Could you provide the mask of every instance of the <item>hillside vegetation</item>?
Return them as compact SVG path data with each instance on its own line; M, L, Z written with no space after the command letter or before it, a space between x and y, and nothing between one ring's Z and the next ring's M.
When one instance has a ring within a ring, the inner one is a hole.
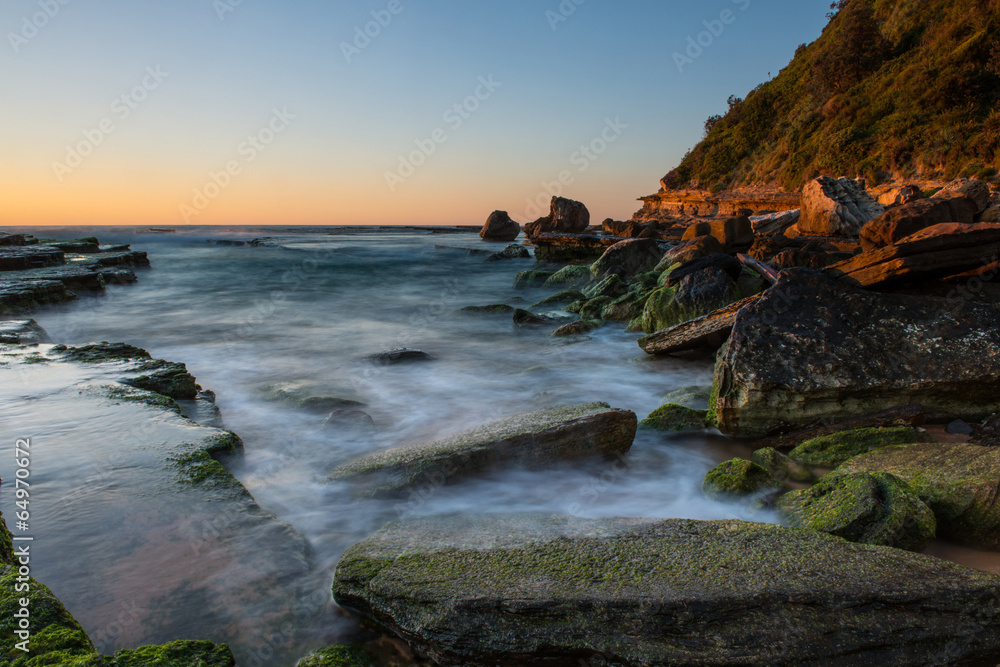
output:
M974 177L996 181L1000 125L1000 0L842 0L832 8L830 23L815 43L800 46L790 64L774 79L755 88L743 99L731 97L727 114L707 119L705 138L685 156L681 164L663 180L667 189L698 188L716 191L756 183L777 184L791 191L817 175L864 176L872 184L894 179Z

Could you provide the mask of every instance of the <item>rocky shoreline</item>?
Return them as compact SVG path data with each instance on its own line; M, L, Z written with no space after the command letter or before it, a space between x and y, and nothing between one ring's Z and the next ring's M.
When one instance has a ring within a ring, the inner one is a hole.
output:
M778 512L786 527L740 521L586 519L544 515L472 515L398 520L347 551L337 568L332 589L335 602L407 643L402 650L376 643L331 647L301 659L301 667L390 664L717 664L973 664L1000 659L1000 577L918 553L936 536L984 549L1000 550L1000 516L993 502L999 478L1000 408L1000 302L989 281L993 243L1000 244L1000 228L988 221L997 197L972 180L883 208L859 184L821 181L804 193L800 211L704 218L672 217L592 226L584 204L555 198L549 216L527 226L527 241L483 253L483 261L521 260L532 246L538 266L513 277L518 302L463 307L466 316L508 318L513 327L541 327L558 337L586 336L603 327L628 327L644 352L716 360L715 385L679 392L646 417L605 404L570 406L509 417L439 441L408 446L341 465L330 473L331 483L352 485L359 497L401 495L511 466L541 468L566 460L613 459L628 453L638 429L667 432L716 430L750 444L754 456L724 462L705 476L704 494L749 512ZM0 323L0 350L15 364L109 364L121 377L98 400L179 414L178 402L213 403L182 364L160 361L124 343L75 348L54 345L30 319ZM48 269L54 293L110 281L149 261L125 247L107 248L90 239L60 244L8 238L3 286L26 288ZM45 653L46 664L127 665L235 665L229 647L203 642L181 642L103 656L44 586L35 584L38 600L56 610L46 631L65 638ZM293 532L263 512L218 460L239 447L238 437L216 429L206 428L206 445L173 457L179 474L192 484L216 490L256 519ZM496 211L481 232L485 240L510 244L523 228ZM0 549L9 601L16 571L6 527ZM393 350L371 361L391 364L431 359L418 350ZM28 312L46 299L11 297L4 314ZM74 282L78 265L99 280Z

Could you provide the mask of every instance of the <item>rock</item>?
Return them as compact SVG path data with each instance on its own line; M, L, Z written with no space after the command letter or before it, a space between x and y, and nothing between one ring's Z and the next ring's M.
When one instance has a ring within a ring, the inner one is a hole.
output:
M867 428L841 432L807 440L790 452L789 457L803 464L818 467L835 468L852 457L889 446L932 441L928 436L911 427L890 427L888 428Z
M92 254L101 252L100 244L98 239L94 237L87 237L79 239L62 241L49 241L43 242L44 245L59 249L67 253L80 254Z
M515 244L511 244L504 250L490 256L487 260L488 262L501 261L515 259L531 259L531 252L525 247Z
M422 485L442 486L468 476L512 466L536 468L557 462L599 456L612 456L627 452L631 446L637 429L637 417L630 411L612 409L604 402L577 406L554 408L513 416L433 442L378 453L339 467L330 476L330 480L358 480L374 484L376 493L391 493Z
M827 475L809 489L789 492L778 499L776 505L787 525L820 531L857 543L886 546L913 551L921 551L935 538L936 522L933 512L917 497L906 483L893 475L884 472L864 473Z
M605 308L613 303L613 298L609 296L598 296L586 302L581 308L579 313L584 320L599 320Z
M923 443L886 448L850 459L834 472L841 473L876 472L890 473L905 481L913 490L933 511L937 519L939 536L961 543L995 550L1000 548L1000 507L996 502L996 492L1000 482L1000 449L970 444Z
M102 342L83 346L71 347L53 348L52 352L59 352L65 360L84 363L101 363L109 361L143 361L152 360L151 356L146 350L124 343L116 343Z
M332 590L339 605L360 611L405 638L417 649L442 665L644 665L938 664L993 659L1000 644L997 598L1000 593L1000 577L911 552L851 543L815 531L744 522L634 519L587 519L530 515L455 516L396 521L346 552L338 565Z
M485 240L494 241L513 241L521 234L521 226L516 222L512 220L506 211L494 211L489 217L486 223L480 232L480 237Z
M715 385L719 399L713 406L721 431L732 434L763 436L775 430L801 428L821 420L842 421L913 403L922 404L928 420L978 419L1000 410L1000 315L990 307L964 300L958 303L941 298L877 294L855 288L804 268L783 271L777 284L737 314L732 335L717 364Z
M736 301L735 285L724 271L714 268L707 268L686 276L676 288L665 287L652 293L646 302L643 314L643 330L647 333L652 334L711 313Z
M157 360L143 365L139 370L144 373L138 377L125 379L122 383L141 389L149 391L178 400L194 400L202 388L196 383L194 376L187 371L186 364Z
M591 266L590 273L593 278L600 279L615 267L620 267L619 277L626 279L654 270L664 256L664 252L659 248L659 244L654 239L632 239L617 243L609 248L600 259Z
M22 271L30 269L58 266L65 264L64 252L52 246L39 246L22 246L0 247L0 271Z
M864 225L884 212L884 207L877 203L855 180L847 178L835 179L827 177L820 177L806 184L803 188L801 218L797 224L798 229L802 234L820 236L857 236Z
M70 291L61 281L51 280L5 280L0 277L0 314L5 316L22 314L35 310L43 305L63 303L77 299L77 295Z
M774 481L784 485L789 482L802 483L812 483L815 479L815 475L810 471L793 460L772 447L756 450L751 457L752 462L768 471Z
M525 289L531 287L535 287L543 285L548 279L554 275L554 272L537 270L520 271L515 278L514 289Z
M434 360L433 356L422 351L402 348L400 348L374 354L367 357L367 360L378 365L388 366L403 363L429 361Z
M885 288L949 277L968 271L975 271L993 263L1000 252L1000 224L978 223L974 224L944 223L929 227L904 238L893 245L863 253L828 267L827 274L856 285Z
M25 345L31 345L51 342L47 333L34 319L27 320L0 321L0 344Z
M609 218L602 223L602 232L618 238L637 238L651 228L651 225L641 223L634 221L616 221Z
M719 501L729 501L749 497L778 486L772 478L770 472L765 468L747 460L737 458L720 464L707 473L702 486L703 493L711 499Z
M354 407L343 407L331 410L323 423L323 427L341 430L346 429L371 428L375 428L375 422L371 415L364 411Z
M178 667L182 666L203 667L236 667L236 661L229 647L224 644L217 645L207 641L177 641L161 646L150 646L121 650L115 653L113 663L107 667Z
M964 198L970 200L974 207L974 215L979 215L988 209L992 204L991 198L992 194L989 185L983 181L974 179L959 179L952 182L934 194L932 198L939 199Z
M544 233L529 238L535 247L535 259L542 262L571 262L587 260L591 263L601 256L610 246L618 242L616 238L592 234Z
M778 271L796 267L808 268L818 270L824 269L838 262L845 261L852 258L854 254L843 252L836 253L823 250L788 249L780 252L770 261L770 265Z
M578 335L584 335L593 331L605 325L599 318L593 320L581 320L564 325L552 332L551 336L558 337L568 337Z
M616 299L610 303L604 306L601 312L601 319L608 321L627 322L637 317L641 317L649 292L645 291L638 293L630 292Z
M325 396L309 396L297 401L297 404L300 409L317 414L327 415L334 411L359 409L367 407L365 403L358 401L339 397Z
M723 247L731 247L750 246L754 241L753 225L748 217L734 217L726 219L707 222L699 222L689 227L682 237L682 241L691 241L703 236L713 236Z
M904 185L904 186L893 188L878 197L878 203L886 207L899 206L925 198L922 191L917 185Z
M974 426L971 441L974 444L985 446L996 447L1000 446L1000 415L994 414L985 419L981 424Z
M951 222L972 223L976 215L974 202L968 198L957 196L949 198L920 199L889 210L867 223L860 232L862 247L865 252L897 243L916 232L938 224Z
M697 318L679 323L639 339L638 344L649 355L671 354L704 348L718 350L729 337L736 320L736 316L741 309L758 299L760 295L755 295Z
M571 265L563 268L551 275L543 284L547 287L553 286L576 285L581 285L590 281L590 266L580 265Z
M661 261L654 270L662 272L677 264L685 264L700 257L708 256L714 253L721 253L724 249L721 243L712 236L703 236L692 240L683 242L666 253Z
M978 216L976 220L977 222L996 223L1000 222L1000 206L992 206Z
M689 386L681 388L666 395L662 400L663 404L670 404L677 405L697 410L706 410L711 393L711 386Z
M751 222L753 234L757 237L763 237L781 235L790 227L798 223L801 216L801 209L794 209L764 215L748 216Z
M525 231L530 238L546 233L557 233L580 234L586 231L590 224L590 214L585 205L580 202L560 197L553 197L550 204L550 212L548 216L526 226Z
M512 314L516 308L507 304L494 304L485 306L469 306L462 308L459 312L463 314L480 315L495 315Z
M583 293L576 290L565 290L544 299L531 307L538 308L550 306L568 304L576 301L583 300L587 298Z
M973 427L963 420L954 420L947 425L946 429L946 433L950 434L967 435L971 435L976 431Z
M379 663L374 656L361 645L335 646L311 653L297 662L296 667L379 667Z
M672 270L661 282L665 285L671 287L678 285L688 276L707 269L714 269L725 272L733 281L737 280L743 271L741 263L731 256L720 253L714 253L707 256L692 260Z
M512 316L513 324L518 328L547 325L554 321L550 317L538 316L526 310L520 309L515 309Z
M706 429L706 410L698 410L678 405L666 404L649 414L647 418L639 423L639 428L663 431L700 431Z
M628 285L617 275L611 274L602 280L584 289L583 292L586 298L591 299L604 296L616 299L626 294L629 290Z

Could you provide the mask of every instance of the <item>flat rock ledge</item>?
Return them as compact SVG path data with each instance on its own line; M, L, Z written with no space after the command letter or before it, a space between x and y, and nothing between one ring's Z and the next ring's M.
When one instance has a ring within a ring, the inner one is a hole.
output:
M735 521L588 519L534 515L463 516L416 519L393 523L347 551L338 565L332 591L337 603L377 620L441 665L769 665L954 664L1000 657L1000 577L898 549L855 544L814 531Z
M381 452L338 467L332 473L329 479L359 481L372 488L373 495L391 495L419 485L443 486L461 478L499 468L515 466L535 468L556 462L596 456L612 456L627 452L632 445L637 428L637 417L632 411L613 409L606 403L593 403L577 406L552 408L513 416L436 441Z

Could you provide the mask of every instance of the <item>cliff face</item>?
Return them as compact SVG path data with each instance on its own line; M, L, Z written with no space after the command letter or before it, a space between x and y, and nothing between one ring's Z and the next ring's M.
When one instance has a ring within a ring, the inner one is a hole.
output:
M644 206L632 217L635 222L648 222L680 217L730 217L739 215L741 211L749 210L756 214L763 212L782 211L799 208L800 196L797 192L790 193L778 188L762 188L758 187L713 193L696 190L682 190L668 191L640 198Z
M664 190L655 198L644 198L645 210L678 208L705 210L725 191L763 182L796 193L807 180L819 175L866 177L869 186L901 179L951 179L961 176L996 181L1000 127L1000 39L1000 0L841 0L837 13L817 41L799 47L789 65L774 79L755 88L743 99L731 97L729 111L706 122L707 134L663 180ZM692 189L716 194L690 195Z

